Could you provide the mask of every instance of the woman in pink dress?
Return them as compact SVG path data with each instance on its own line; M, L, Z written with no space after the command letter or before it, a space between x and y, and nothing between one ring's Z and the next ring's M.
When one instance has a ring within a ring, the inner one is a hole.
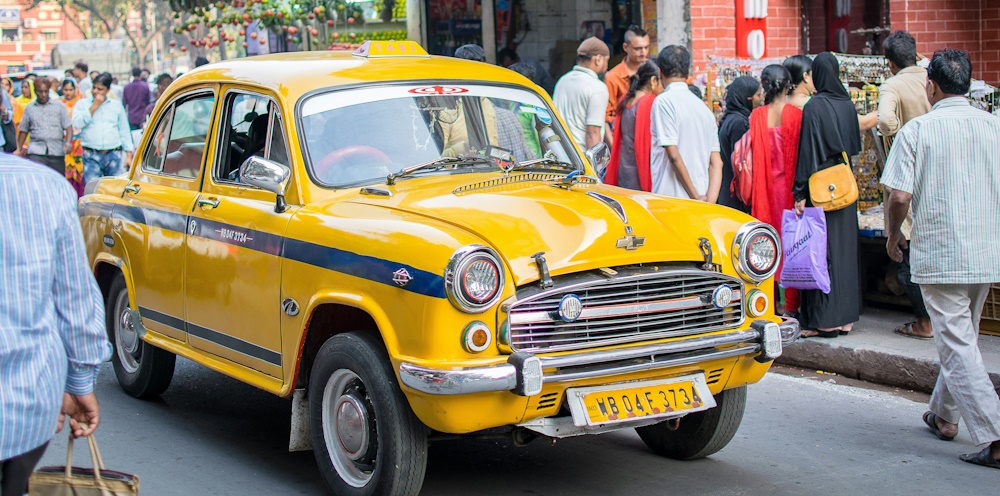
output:
M765 104L751 112L750 125L754 169L752 178L751 215L771 225L781 233L782 211L792 208L794 204L791 193L796 167L802 118L802 111L794 105L789 105L786 98L791 88L791 77L787 69L780 65L768 65L761 73L761 84Z

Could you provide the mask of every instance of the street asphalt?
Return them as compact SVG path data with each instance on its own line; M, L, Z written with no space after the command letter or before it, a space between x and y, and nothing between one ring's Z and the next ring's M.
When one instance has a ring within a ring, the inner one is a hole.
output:
M929 495L998 494L1000 471L959 462L958 454L977 451L964 429L955 442L942 442L933 437L920 420L927 397L912 393L906 395L849 386L858 382L824 374L801 378L771 372L761 383L751 386L743 424L732 443L709 459L692 462L671 461L652 454L632 430L547 443L542 439L520 449L505 441L474 439L436 442L432 447L422 495L602 495L645 494L794 495L873 494ZM286 452L291 403L179 358L173 385L157 401L142 401L124 395L109 364L102 366L97 390L102 406L102 423L96 435L107 468L140 475L142 495L325 495L311 452ZM57 434L42 461L42 465L64 465L66 436ZM89 465L82 444L73 459L81 466Z

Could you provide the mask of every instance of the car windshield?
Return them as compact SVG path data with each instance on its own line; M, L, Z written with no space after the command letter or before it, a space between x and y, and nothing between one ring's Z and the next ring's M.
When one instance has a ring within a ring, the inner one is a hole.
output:
M467 86L413 85L370 88L328 92L311 97L302 104L300 110L311 177L320 185L335 187L371 183L408 167L446 157L504 156L508 151L515 164L548 157L582 169L580 160L568 137L543 100L533 93L516 88L472 85ZM415 173L458 173L474 168L497 168L492 165L474 162L468 167L445 167L428 168Z

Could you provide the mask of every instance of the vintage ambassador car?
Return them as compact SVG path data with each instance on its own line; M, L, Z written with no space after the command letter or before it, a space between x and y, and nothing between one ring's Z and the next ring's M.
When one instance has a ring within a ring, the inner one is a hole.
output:
M722 449L733 437L743 416L747 385L760 380L784 345L798 338L798 322L774 318L773 277L782 250L775 230L731 209L603 185L594 176L610 155L603 144L585 153L576 146L548 96L522 76L495 66L429 55L413 42L368 42L356 51L283 54L211 64L181 76L159 100L127 175L92 181L78 206L93 270L107 301L107 325L116 375L125 392L140 399L157 395L169 387L176 354L292 401L291 449L313 449L322 475L334 494L417 494L424 477L429 441L445 435L508 432L516 443L633 428L655 453L677 459L701 458Z

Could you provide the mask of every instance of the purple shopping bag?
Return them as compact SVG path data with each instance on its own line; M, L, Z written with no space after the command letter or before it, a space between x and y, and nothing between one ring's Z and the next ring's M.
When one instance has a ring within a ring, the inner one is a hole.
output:
M781 287L807 290L820 290L828 295L831 289L827 258L827 231L824 211L820 208L805 208L802 217L798 218L792 210L783 211L782 228L783 266L780 278Z

